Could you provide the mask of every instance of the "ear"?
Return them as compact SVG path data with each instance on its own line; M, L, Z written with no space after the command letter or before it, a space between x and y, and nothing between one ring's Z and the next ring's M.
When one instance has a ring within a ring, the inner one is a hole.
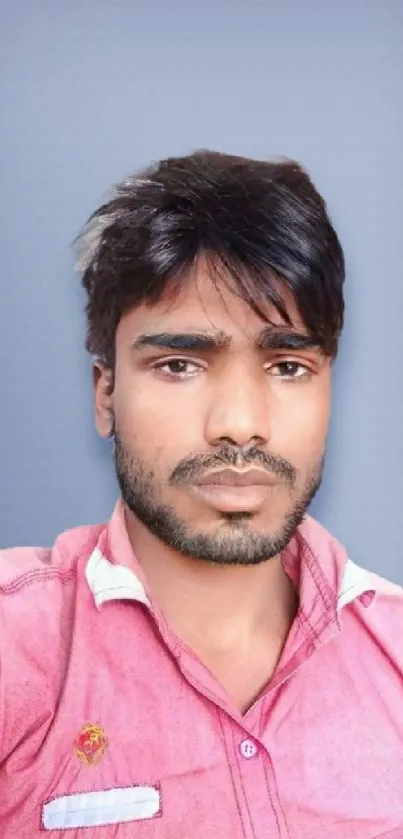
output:
M93 367L94 408L95 412L95 422L97 430L101 437L106 438L112 436L114 429L114 416L113 401L114 379L113 370L105 366L99 362L94 362Z

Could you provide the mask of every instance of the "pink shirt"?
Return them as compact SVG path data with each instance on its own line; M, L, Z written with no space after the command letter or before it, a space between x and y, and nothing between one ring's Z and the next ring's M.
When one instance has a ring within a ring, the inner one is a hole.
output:
M234 709L220 685L186 645L172 631L147 595L147 586L126 535L122 507L119 503L109 525L80 528L61 535L51 550L20 548L0 553L0 836L4 839L44 839L48 835L72 839L264 839L403 839L403 590L354 565L334 539L308 517L284 555L284 568L300 589L300 608L275 674L261 696L244 716Z

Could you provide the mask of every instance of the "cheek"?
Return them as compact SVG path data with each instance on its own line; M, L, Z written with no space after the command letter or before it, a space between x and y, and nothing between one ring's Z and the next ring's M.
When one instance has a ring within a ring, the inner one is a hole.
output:
M190 451L200 450L201 445L200 434L193 399L189 397L167 392L162 395L153 393L150 388L142 387L141 383L128 385L122 380L116 383L114 398L114 407L116 428L125 444L136 446L140 455L160 457L170 462L180 459Z
M330 401L327 389L320 394L320 398L314 393L307 394L306 398L300 400L294 405L286 404L278 415L272 437L273 448L289 460L298 468L310 467L315 460L323 454L327 435L330 412Z

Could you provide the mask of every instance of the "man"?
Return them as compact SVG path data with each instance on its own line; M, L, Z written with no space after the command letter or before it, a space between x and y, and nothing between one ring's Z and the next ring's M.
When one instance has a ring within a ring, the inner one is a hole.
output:
M61 535L51 550L23 548L3 552L0 564L1 669L0 834L2 838L44 836L158 839L368 839L403 836L403 651L400 638L403 615L402 590L351 563L341 546L305 513L321 482L329 413L332 364L343 325L343 252L320 195L300 166L292 162L260 162L209 152L164 161L117 187L111 199L93 214L79 239L80 267L87 296L87 348L93 354L96 426L102 437L112 437L121 498L108 525L79 528Z

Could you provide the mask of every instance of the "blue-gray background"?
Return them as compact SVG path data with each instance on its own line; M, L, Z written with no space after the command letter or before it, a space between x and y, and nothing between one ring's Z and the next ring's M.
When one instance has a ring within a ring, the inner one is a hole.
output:
M354 560L402 583L403 465L403 279L403 3L399 0L318 0L263 2L240 0L168 0L68 0L59 4L51 0L1 0L0 5L0 150L1 201L0 206L0 360L1 425L0 446L0 545L50 543L61 529L107 518L117 495L108 446L99 442L93 429L90 365L83 348L83 298L73 271L73 256L69 246L86 216L104 196L108 185L156 158L204 147L254 156L287 155L303 161L326 198L346 251L348 270L346 328L335 373L334 406L325 481L312 512L344 542Z

